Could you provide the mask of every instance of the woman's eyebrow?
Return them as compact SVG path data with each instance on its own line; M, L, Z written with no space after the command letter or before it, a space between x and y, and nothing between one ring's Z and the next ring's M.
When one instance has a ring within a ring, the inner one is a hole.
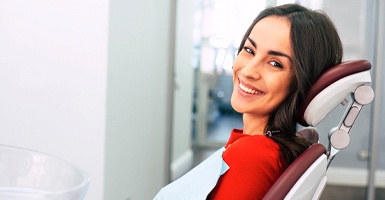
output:
M282 56L288 58L291 63L292 61L292 60L290 56L282 52L271 50L270 51L269 49L268 54L278 56ZM247 38L254 48L257 48L257 46L254 40L253 40L249 37L247 37Z
M284 53L277 51L270 50L269 49L268 54L278 56L282 56L288 58L291 63L292 61L292 60L290 56Z
M254 48L256 48L257 47L255 41L253 40L249 37L247 37L247 38Z

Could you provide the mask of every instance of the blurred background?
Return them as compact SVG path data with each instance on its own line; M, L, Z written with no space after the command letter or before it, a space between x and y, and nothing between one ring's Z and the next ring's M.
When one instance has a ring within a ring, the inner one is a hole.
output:
M331 17L339 32L344 48L344 60L366 59L372 63L372 86L376 93L375 101L369 106L364 107L351 132L351 142L348 148L338 154L328 171L328 184L322 199L385 199L385 128L383 123L385 116L384 90L385 40L385 2L380 0L227 0L144 0L140 1L108 0L71 0L63 1L29 0L0 1L0 143L37 150L68 160L88 172L92 179L86 200L133 200L152 199L161 187L182 175L227 141L231 128L242 128L241 115L233 111L229 102L232 90L231 66L242 36L256 15L266 7L290 3L297 3L313 9L321 9ZM327 135L330 129L337 125L344 110L344 106L339 106L316 128L321 137L320 142L327 146Z

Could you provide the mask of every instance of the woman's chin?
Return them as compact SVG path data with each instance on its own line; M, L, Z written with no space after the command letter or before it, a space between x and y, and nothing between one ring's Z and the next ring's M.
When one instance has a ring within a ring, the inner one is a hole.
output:
M234 110L239 113L244 113L244 107L243 109L241 105L237 105L237 103L235 103L232 101L231 100L231 105Z

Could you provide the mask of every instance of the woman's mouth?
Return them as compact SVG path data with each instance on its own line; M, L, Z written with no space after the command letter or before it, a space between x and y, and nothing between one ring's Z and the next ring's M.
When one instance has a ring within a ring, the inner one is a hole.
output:
M252 94L263 94L263 92L249 88L244 85L240 82L239 81L239 86L241 90L247 93Z

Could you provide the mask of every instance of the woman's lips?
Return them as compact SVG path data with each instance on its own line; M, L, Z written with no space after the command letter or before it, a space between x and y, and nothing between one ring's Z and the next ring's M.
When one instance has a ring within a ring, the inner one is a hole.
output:
M244 92L249 93L247 94L252 94L259 95L265 93L253 87L246 85L248 84L242 83L239 79L239 88Z

